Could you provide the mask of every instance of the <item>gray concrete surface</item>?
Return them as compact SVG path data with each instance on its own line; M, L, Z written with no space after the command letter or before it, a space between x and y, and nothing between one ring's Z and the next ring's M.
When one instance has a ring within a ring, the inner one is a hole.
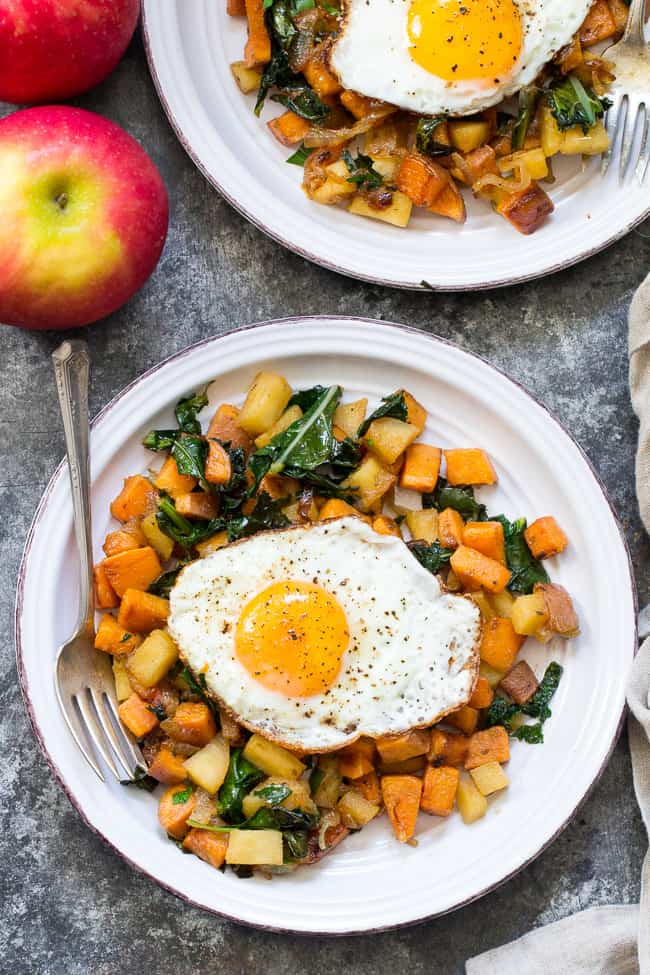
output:
M31 734L17 683L13 645L13 593L23 542L37 502L64 450L48 356L61 336L0 329L0 781L1 785L0 970L15 975L137 975L262 972L273 975L351 971L364 975L409 971L410 975L462 975L465 958L587 906L636 900L645 834L634 801L626 740L620 741L605 774L572 824L534 864L498 891L453 915L406 930L366 938L306 940L258 933L219 920L181 903L129 868L87 831L51 776ZM160 269L138 297L109 320L84 331L94 359L92 411L96 412L122 387L156 361L194 341L247 322L295 314L346 313L402 321L450 339L489 358L554 409L591 457L624 520L643 602L650 596L650 547L639 523L632 485L636 429L627 391L626 312L632 293L650 265L650 222L606 252L577 268L536 283L481 295L408 294L357 283L311 265L270 242L239 216L207 185L178 146L158 103L137 41L114 76L79 104L106 114L132 132L152 154L167 181L172 201L171 231Z

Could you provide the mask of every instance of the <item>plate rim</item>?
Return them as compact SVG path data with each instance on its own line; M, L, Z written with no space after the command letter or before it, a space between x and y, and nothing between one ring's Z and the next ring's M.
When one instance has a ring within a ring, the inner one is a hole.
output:
M347 269L294 243L273 230L264 223L263 219L252 214L242 202L232 196L206 167L175 114L166 94L157 69L154 55L149 18L149 0L142 0L141 28L144 48L150 74L161 105L169 123L179 143L194 165L206 180L226 201L237 212L265 235L298 256L326 269L350 279L405 291L439 293L460 293L494 290L536 280L572 267L594 256L617 242L650 217L650 205L629 223L595 246L588 247L572 257L554 264L545 265L538 270L477 283L451 284L440 283L433 285L424 280L420 282L407 282L380 277Z
M14 615L14 637L18 680L29 721L38 745L55 779L86 827L134 870L184 902L210 914L247 927L271 933L296 935L302 937L345 937L394 931L415 926L448 914L467 906L499 888L520 873L549 848L574 818L592 793L604 773L619 739L628 710L625 699L608 750L585 792L568 815L548 839L529 857L505 876L452 906L408 920L383 925L334 931L306 930L252 921L202 903L132 860L119 846L92 823L48 749L45 736L40 727L30 695L25 663L25 650L22 637L22 620L27 568L32 546L41 521L46 513L50 497L65 472L66 462L65 458L58 464L48 482L40 499L28 530L18 570ZM133 379L114 396L91 420L91 431L133 389L171 363L180 360L200 348L237 334L263 328L310 323L342 322L351 325L378 325L423 337L435 344L441 344L482 363L531 399L568 438L584 460L613 518L627 561L629 586L634 615L632 633L634 657L638 650L638 596L631 555L621 521L604 484L586 452L550 408L520 382L481 355L441 336L401 323L358 316L330 315L297 315L278 319L269 319L248 324L202 339L170 354Z

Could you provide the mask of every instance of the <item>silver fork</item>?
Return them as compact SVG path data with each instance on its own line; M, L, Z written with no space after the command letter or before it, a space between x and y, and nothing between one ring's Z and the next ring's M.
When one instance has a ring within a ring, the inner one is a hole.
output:
M88 393L90 360L87 344L81 340L64 341L52 355L64 430L72 496L74 525L80 560L80 601L78 623L72 636L58 651L55 668L55 686L59 703L70 732L89 765L103 782L105 777L94 755L99 754L119 782L134 781L147 769L142 753L132 737L120 726L110 655L94 649L94 604L90 496Z
M603 176L608 171L620 135L621 151L619 166L619 179L621 183L625 180L629 164L633 167L639 184L643 183L648 172L650 158L649 147L650 105L650 48L645 40L645 12L646 0L632 0L624 33L620 41L607 49L603 54L606 59L613 62L616 79L609 94L613 103L607 112L606 126L610 139L609 149L603 154L601 170ZM632 149L636 142L638 147L636 157L632 159ZM639 142L635 138L639 125L641 128Z

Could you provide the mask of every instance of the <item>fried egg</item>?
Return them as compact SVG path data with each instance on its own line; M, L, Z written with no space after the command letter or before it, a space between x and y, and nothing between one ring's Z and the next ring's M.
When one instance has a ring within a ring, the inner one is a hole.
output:
M465 115L493 105L534 81L541 69L572 37L582 23L591 5L591 0L347 0L340 32L330 54L330 65L343 87L418 113Z
M468 701L476 679L481 618L476 604L468 598L446 592L437 579L420 565L400 538L379 535L357 517L262 533L235 543L185 567L171 593L168 627L191 671L204 675L207 691L246 727L297 751L318 752L336 749L363 735L379 737L429 725Z

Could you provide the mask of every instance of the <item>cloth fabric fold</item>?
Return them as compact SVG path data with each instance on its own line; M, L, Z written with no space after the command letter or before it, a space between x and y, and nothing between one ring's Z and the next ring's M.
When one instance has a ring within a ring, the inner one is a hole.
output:
M650 849L642 865L640 905L620 905L593 908L535 930L510 944L489 951L469 960L466 965L467 975L544 975L550 973L561 975L650 975ZM650 532L650 274L635 294L629 313L630 386L632 403L640 422L636 466L636 483L640 514L647 531ZM650 838L650 636L637 653L628 682L627 699L629 707L628 732L636 797Z

